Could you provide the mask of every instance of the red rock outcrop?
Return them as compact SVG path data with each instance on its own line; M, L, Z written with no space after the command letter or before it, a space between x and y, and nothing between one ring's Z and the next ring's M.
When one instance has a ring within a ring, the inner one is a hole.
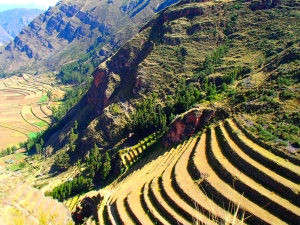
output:
M209 123L215 115L217 110L213 109L193 108L182 115L176 118L171 124L169 128L169 131L165 134L163 138L163 142L165 146L169 146L173 144L177 144L180 143L187 138L192 136L193 135L198 131L202 129L207 125L209 124Z

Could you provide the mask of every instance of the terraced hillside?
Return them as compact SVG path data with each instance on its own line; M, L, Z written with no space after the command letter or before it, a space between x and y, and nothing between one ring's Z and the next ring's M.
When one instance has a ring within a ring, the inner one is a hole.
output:
M0 224L4 225L19 224L33 224L31 225L40 224L52 224L69 225L73 224L70 212L68 210L63 204L56 201L48 197L44 197L41 191L33 188L26 184L21 182L19 175L15 174L15 177L9 177L3 173L0 177L0 207Z
M158 149L148 157L142 159L131 167L127 172L111 185L100 191L103 198L98 214L100 224L218 224L299 224L300 218L300 188L299 184L300 172L300 161L293 163L258 145L248 138L231 118L207 129L202 135L194 137L182 144L168 150Z
M123 164L124 165L127 167L128 167L138 160L142 155L142 154L146 148L154 144L159 137L161 137L161 134L159 133L155 133L147 137L142 140L137 144L136 145L129 148L126 148L121 151L119 151L119 154Z
M36 133L46 129L51 124L51 120L50 116L52 115L51 108L51 103L47 101L43 102L41 101L46 97L47 91L51 91L53 95L62 96L64 92L57 87L53 87L53 83L54 81L47 77L34 78L33 76L24 74L19 76L14 76L4 79L0 79L0 101L1 99L0 108L0 147L3 149L10 145L14 145L25 141Z
M78 175L93 179L96 196L101 195L101 203L96 202L91 208L82 200L77 204L90 210L83 216L81 208L73 213L81 224L86 216L102 224L200 224L297 224L299 220L299 108L299 67L300 63L299 32L299 1L217 1L199 1L187 0L175 4L158 14L132 39L107 61L98 66L94 74L94 80L88 92L67 114L61 121L61 126L44 139L44 147L52 147L54 154L69 158L72 166L79 162ZM143 138L159 130L164 132L161 142L155 140L152 146L144 152ZM194 135L203 128L207 129L201 134L183 143L182 141ZM244 121L245 128L231 119L225 120L234 117ZM60 179L65 172L50 178L62 182L68 181ZM47 160L49 165L56 160L53 154ZM69 207L74 208L72 202L66 202ZM213 124L210 128L206 127L209 122ZM174 143L182 143L176 148ZM141 145L132 146L140 141Z

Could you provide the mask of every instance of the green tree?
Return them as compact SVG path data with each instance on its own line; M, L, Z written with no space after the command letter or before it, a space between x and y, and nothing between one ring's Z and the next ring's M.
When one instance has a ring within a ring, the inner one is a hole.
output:
M51 101L53 94L49 89L47 92L47 96Z
M71 148L72 153L74 150L75 152L76 145L74 145L74 144L78 138L78 134L75 133L73 128L71 128L71 130L69 138L69 144Z
M77 159L76 166L79 172L81 172L81 168L82 164L81 166L81 160L79 159L78 161Z
M35 146L36 151L38 154L42 154L42 148L40 144L36 143Z
M102 174L102 178L105 180L106 179L108 175L111 170L111 159L107 151L105 154L105 161L103 165Z
M56 168L56 169L60 171L64 171L68 169L70 166L70 158L68 154L64 152L61 152L57 154L54 159L54 164L53 164Z
M95 143L94 146L91 150L90 155L87 160L88 167L90 172L90 175L93 179L97 173L100 169L102 164L101 159L101 157L98 146Z

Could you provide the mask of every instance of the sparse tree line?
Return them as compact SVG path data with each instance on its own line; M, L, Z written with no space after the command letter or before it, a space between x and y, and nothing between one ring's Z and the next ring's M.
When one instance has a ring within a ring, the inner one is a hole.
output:
M80 177L76 177L72 180L66 182L54 188L51 192L47 192L46 195L53 197L55 199L57 199L62 202L64 200L72 196L74 196L83 192L85 192L89 190L92 186L92 179L90 178L86 178L82 176L78 176Z
M46 193L50 196L61 201L66 199L77 194L88 191L92 186L93 182L98 183L107 179L111 171L111 158L107 150L104 155L100 151L96 143L90 151L90 153L85 162L86 162L87 170L83 172L85 175L83 177L81 170L82 164L79 160L76 162L76 166L80 172L79 176L71 181L68 181L55 188L50 192ZM55 157L53 165L60 171L66 171L70 166L71 161L69 155L67 152L61 151Z
M2 151L0 153L0 157L6 156L9 155L14 154L18 148L16 147L18 146L13 145L15 146L4 148L6 149L2 149ZM25 146L25 142L24 144L23 142L19 144L20 148L23 148Z
M52 116L57 123L58 123L61 118L66 115L67 111L71 109L75 104L79 102L79 101L82 97L87 91L89 87L89 84L85 85L87 86L80 86L80 85L76 87L66 91L65 95L64 104L60 105L56 108L57 107L52 107Z

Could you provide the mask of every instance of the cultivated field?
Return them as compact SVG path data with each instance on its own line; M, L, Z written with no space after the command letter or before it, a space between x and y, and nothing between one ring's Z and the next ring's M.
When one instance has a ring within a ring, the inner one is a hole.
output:
M289 156L281 154L278 150L267 149L258 144L259 141L251 140L237 121L229 119L207 129L202 135L194 137L182 144L167 151L160 149L134 163L136 157L133 151L124 152L122 159L127 166L132 165L119 179L104 189L100 190L102 201L98 213L99 224L299 224L300 218L300 161ZM67 202L71 205L74 200Z
M38 76L38 77L26 74L21 74L4 79L0 79L0 151L6 148L14 145L18 145L18 143L23 142L30 138L34 137L36 133L46 129L51 123L51 102L48 101L47 94L48 90L52 92L53 96L58 97L63 96L64 92L54 86L55 80L46 76Z

